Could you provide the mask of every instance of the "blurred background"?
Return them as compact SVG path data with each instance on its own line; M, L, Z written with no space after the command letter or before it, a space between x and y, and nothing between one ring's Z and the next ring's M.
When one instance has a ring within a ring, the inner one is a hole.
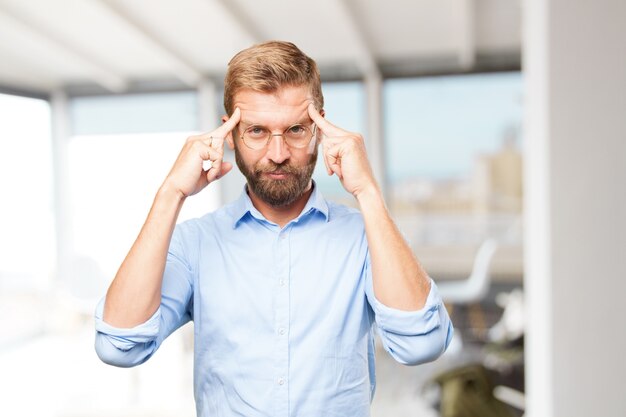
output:
M194 416L192 387L193 335L191 323L169 338L150 362L133 369L118 369L100 363L94 352L93 312L142 225L155 193L187 137L220 124L224 73L230 57L243 48L268 39L290 40L318 62L322 74L326 117L336 125L365 135L368 153L394 219L431 276L438 284L457 330L452 344L442 359L422 367L405 367L393 362L380 347L377 356L378 387L372 406L372 416L554 416L626 416L622 376L626 373L623 295L626 291L626 191L626 4L622 1L576 2L529 0L321 0L316 2L265 0L0 0L0 315L0 416ZM235 171L186 203L179 221L204 214L239 196L244 179ZM354 206L337 179L318 169L314 177L326 198Z

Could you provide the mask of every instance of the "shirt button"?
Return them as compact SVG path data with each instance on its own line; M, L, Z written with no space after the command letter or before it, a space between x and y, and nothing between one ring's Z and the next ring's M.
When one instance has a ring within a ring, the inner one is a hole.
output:
M284 385L285 381L284 378L278 378L277 383L280 385Z
M279 330L279 334L282 335L286 334L285 333L285 329L284 328L280 328Z
M286 285L285 284L285 280L284 279L280 279L279 281L279 285L282 286Z
M281 239L283 240L287 238L287 235L284 233L280 235L280 239Z

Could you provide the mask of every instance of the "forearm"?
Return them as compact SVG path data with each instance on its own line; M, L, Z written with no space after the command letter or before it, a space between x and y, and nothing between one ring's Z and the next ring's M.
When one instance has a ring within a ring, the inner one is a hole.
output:
M160 305L162 280L170 241L184 198L180 193L164 185L158 192L145 222L137 238L118 271L107 293L103 320L113 326L125 328L133 327L144 322L151 317Z
M430 288L430 280L392 220L386 207L382 195L377 187L372 187L356 195L364 220L370 254L374 294L379 301L389 307L401 310L410 311L421 309L425 304Z

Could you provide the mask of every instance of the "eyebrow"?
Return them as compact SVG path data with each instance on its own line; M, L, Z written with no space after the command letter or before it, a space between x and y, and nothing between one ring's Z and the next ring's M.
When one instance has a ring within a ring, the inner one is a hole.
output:
M286 126L286 129L292 126L302 124L300 125L312 124L314 123L312 119L308 116L304 116L299 120ZM256 126L267 127L262 123L255 123L248 120L243 119L239 121L239 124L246 126L246 128L252 126Z

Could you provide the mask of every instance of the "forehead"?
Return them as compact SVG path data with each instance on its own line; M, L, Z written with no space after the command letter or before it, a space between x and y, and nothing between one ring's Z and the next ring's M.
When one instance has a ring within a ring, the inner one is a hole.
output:
M241 112L241 120L243 124L286 125L308 120L308 113L307 109L308 105L313 99L310 90L308 86L298 86L300 87L286 86L274 92L267 93L246 89L239 91L234 98L234 107L238 107Z

